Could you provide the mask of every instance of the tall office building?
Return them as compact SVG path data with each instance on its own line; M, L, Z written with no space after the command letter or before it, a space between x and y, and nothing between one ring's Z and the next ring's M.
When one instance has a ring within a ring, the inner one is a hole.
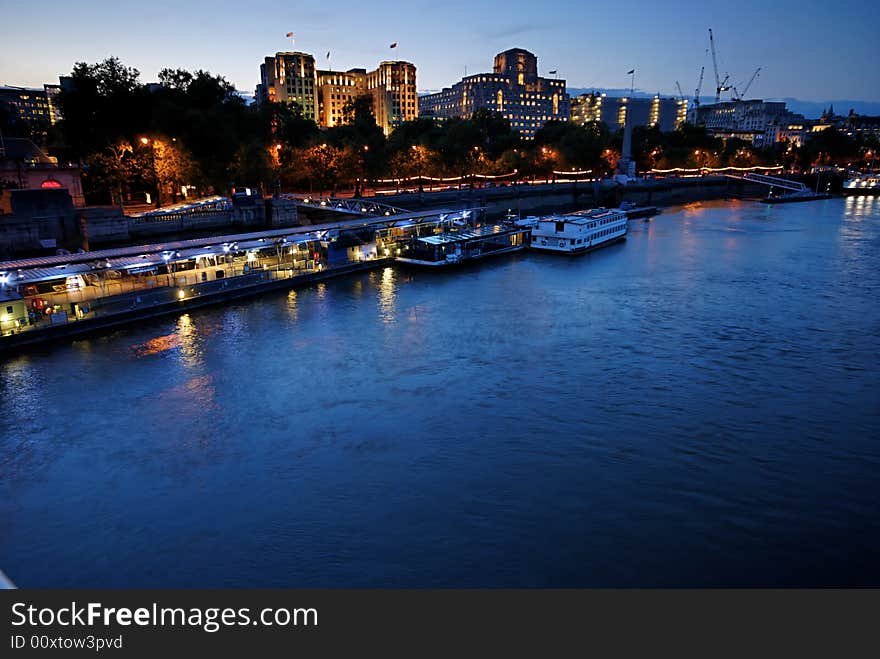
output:
M306 53L278 53L273 57L267 57L260 67L261 81L257 87L255 96L258 103L295 101L302 106L306 117L315 120L321 127L333 127L343 123L345 106L356 98L367 95L371 98L376 122L386 135L403 122L413 120L418 116L416 68L412 63L400 61L381 62L375 70L369 72L365 69L355 68L344 71L316 70L314 56Z
M419 111L416 82L416 68L414 64L402 61L385 61L380 63L377 69L367 74L366 85L373 99L373 108L377 123L387 135L404 122L417 119Z
M495 55L493 72L467 76L451 87L419 98L419 113L441 118L458 117L469 117L478 109L485 108L499 113L509 120L513 128L529 140L549 120L568 121L570 116L570 98L566 90L565 80L539 77L537 70L537 57L528 51L521 49L512 49Z
M610 130L615 131L625 126L626 122L630 121L632 126L656 126L662 131L672 131L687 120L687 101L673 98L661 98L658 94L652 98L610 97L604 94L594 93L579 95L571 100L571 121L581 125L592 122L603 122Z
M256 102L295 102L301 107L305 118L319 121L316 69L314 55L300 52L279 52L273 57L266 57L260 67L261 81L256 90Z
M344 72L324 71L317 71L318 90L319 125L326 127L332 127L344 123L344 110L347 105L359 97L367 95L367 70L354 68Z

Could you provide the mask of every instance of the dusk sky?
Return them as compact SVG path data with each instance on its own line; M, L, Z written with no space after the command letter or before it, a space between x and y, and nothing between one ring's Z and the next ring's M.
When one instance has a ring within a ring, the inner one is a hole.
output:
M840 3L781 0L768 4L760 0L686 2L682 0L619 3L576 1L439 2L374 0L367 2L301 0L295 3L261 0L247 2L155 0L149 2L44 0L40 2L6 2L2 13L6 27L0 46L0 84L38 86L70 71L75 61L95 62L113 54L141 71L143 81L155 80L161 67L201 68L224 75L244 93L252 93L258 81L258 65L264 56L292 48L284 33L295 32L295 49L315 53L320 68L326 68L325 52L330 51L332 68L373 67L381 59L404 59L417 64L420 90L435 90L459 80L463 74L491 70L493 54L511 47L523 47L537 54L542 75L555 68L572 88L628 88L627 70L637 68L636 87L647 92L674 93L677 78L688 96L694 92L701 64L707 66L702 95L711 96L714 85L706 28L714 28L721 72L729 71L734 84L744 84L758 65L763 69L748 96L819 101L846 99L880 102L880 69L877 65L876 27L880 22L880 5L873 3Z

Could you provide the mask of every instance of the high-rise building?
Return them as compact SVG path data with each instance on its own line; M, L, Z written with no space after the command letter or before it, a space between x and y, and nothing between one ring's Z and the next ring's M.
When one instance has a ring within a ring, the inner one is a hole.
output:
M687 101L661 97L657 95L651 98L610 97L605 94L593 93L579 95L571 100L571 121L581 125L592 122L603 122L610 130L615 131L625 126L626 122L630 121L632 126L656 126L662 131L672 131L687 120Z
M416 82L416 68L414 64L402 61L385 61L380 63L377 69L368 73L366 79L366 86L373 99L373 108L377 123L387 135L404 122L414 120L418 117L419 109Z
M418 116L416 68L412 63L400 61L381 62L375 70L369 72L365 69L355 68L343 72L316 70L314 56L306 53L287 53L265 58L260 67L261 81L256 89L255 98L258 103L295 101L303 107L304 116L314 120L324 128L342 124L345 105L358 97L367 95L371 97L376 121L386 135L403 122L413 120Z
M451 87L419 98L419 113L431 115L441 118L458 117L469 117L478 109L485 108L499 113L510 121L512 127L529 140L549 120L568 121L570 116L570 98L566 90L565 80L539 77L537 70L537 57L528 51L521 49L512 49L495 55L493 72L467 76Z
M261 81L256 90L256 102L296 102L302 109L304 117L315 121L319 120L316 67L313 55L300 52L279 52L273 57L266 57L260 67Z
M359 97L367 95L367 70L354 68L344 72L322 71L317 71L318 90L319 124L324 127L333 127L343 123L345 107Z

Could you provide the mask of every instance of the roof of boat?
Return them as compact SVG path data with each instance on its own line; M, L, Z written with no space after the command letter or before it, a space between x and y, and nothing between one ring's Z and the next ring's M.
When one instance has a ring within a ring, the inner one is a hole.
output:
M522 230L521 227L501 224L494 225L486 225L459 231L450 232L417 238L421 242L434 245L440 245L482 238L490 235L515 231Z
M567 214L559 214L544 216L538 221L545 222L564 222L572 224L585 224L596 220L617 217L626 217L626 213L618 209L596 208L592 209L572 212Z

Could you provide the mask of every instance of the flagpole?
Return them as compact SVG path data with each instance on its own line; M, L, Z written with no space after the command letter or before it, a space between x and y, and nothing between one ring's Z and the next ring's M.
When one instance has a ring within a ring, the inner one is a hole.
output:
M631 75L631 92L630 97L631 95L631 98L634 93L634 83L635 69L633 69Z

